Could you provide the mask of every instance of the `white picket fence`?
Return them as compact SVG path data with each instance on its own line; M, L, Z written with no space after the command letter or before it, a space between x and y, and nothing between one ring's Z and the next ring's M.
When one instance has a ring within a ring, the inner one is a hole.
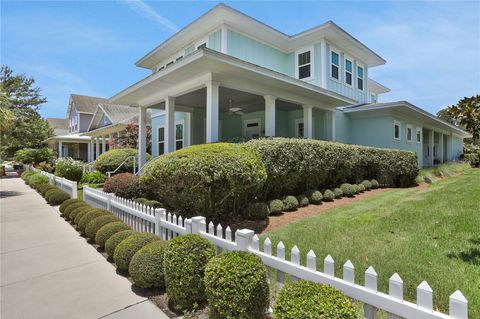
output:
M365 287L355 283L355 267L348 259L343 266L343 273L341 278L335 275L333 258L329 255L323 260L323 272L317 269L317 257L311 249L306 256L306 264L302 265L300 261L300 252L296 245L292 248L290 260L286 260L284 243L279 242L274 253L271 241L268 237L262 243L254 231L247 229L241 229L232 234L230 227L223 228L220 224L216 226L211 222L207 225L205 217L199 216L188 219L167 212L163 208L155 209L85 186L84 191L84 200L91 206L109 210L137 231L144 231L156 234L164 240L168 240L179 235L193 233L198 234L207 239L215 245L219 251L226 250L248 251L260 257L268 268L272 276L275 272L276 288L282 288L287 274L293 280L301 279L331 285L351 298L364 303L364 318L373 319L377 317L377 311L382 310L389 313L389 318L411 318L444 319L449 318L468 319L468 302L461 292L457 290L449 297L449 315L433 310L433 291L425 280L417 286L417 303L408 302L404 300L404 286L401 277L396 273L390 276L388 294L377 290L377 272L370 266L365 272Z
M49 181L50 184L55 186L63 190L68 193L71 198L77 198L77 182L66 179L62 177L56 176L55 175L36 168L32 166L27 166L27 170L30 170L42 175L48 177Z

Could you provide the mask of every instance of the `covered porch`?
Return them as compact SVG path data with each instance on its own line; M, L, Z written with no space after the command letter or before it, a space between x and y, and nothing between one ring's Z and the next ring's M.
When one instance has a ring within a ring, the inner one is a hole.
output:
M455 158L452 147L453 137L451 133L436 130L432 129L426 129L422 129L423 139L423 162L424 166L432 166L446 162L453 161Z
M90 138L76 134L69 134L71 135L57 136L53 137L46 140L47 146L57 152L57 158L69 157L86 162L88 159L88 147Z
M169 67L150 76L112 97L111 102L139 106L139 135L140 165L145 164L146 134L146 121L147 108L155 109L152 116L153 138L153 149L157 148L157 155L163 152L167 153L188 145L235 139L247 139L262 136L299 136L329 140L335 140L335 108L353 102L347 98L297 79L209 50L200 50ZM183 143L178 143L180 137Z

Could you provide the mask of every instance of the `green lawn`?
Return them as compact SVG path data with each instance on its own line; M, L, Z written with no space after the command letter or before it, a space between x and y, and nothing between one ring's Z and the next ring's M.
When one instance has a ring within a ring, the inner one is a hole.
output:
M336 262L336 275L341 277L343 263L349 258L356 267L356 282L363 284L365 270L372 264L379 276L379 291L388 292L388 278L397 271L404 281L405 299L416 302L416 286L425 279L434 291L434 307L448 314L448 297L459 288L469 301L469 317L480 318L480 169L463 168L458 175L436 181L424 189L397 189L370 197L360 202L336 209L286 225L267 234L275 246L278 241L283 240L287 252L296 244L303 254L302 264L305 264L305 255L311 248L317 254L318 269L323 270L323 258L329 253Z

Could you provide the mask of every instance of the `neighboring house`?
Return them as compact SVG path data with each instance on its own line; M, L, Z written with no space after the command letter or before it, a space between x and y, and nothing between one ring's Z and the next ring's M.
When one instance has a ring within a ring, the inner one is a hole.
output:
M302 137L416 151L420 165L433 165L434 159L441 161L457 159L462 150L462 141L467 133L406 102L380 103L380 95L390 90L369 78L370 69L385 64L384 59L331 21L292 36L283 33L224 4L219 4L184 28L139 60L135 65L152 70L152 74L113 96L109 102L138 107L140 134L139 147L141 164L145 163L146 137L145 139L146 109L152 109L152 152L154 156L190 145L232 139L271 136Z

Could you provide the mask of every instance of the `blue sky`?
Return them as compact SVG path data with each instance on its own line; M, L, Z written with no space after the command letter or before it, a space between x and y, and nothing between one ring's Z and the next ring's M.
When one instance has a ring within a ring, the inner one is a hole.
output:
M64 117L70 93L108 97L148 75L149 71L135 67L134 62L183 27L218 3L202 1L191 2L61 1L1 1L1 63L8 65L16 72L33 76L49 101L40 109L44 117ZM331 19L387 60L386 65L370 69L370 77L391 88L392 92L383 96L382 101L407 100L433 113L448 105L453 104L463 97L480 93L480 1L423 2L403 1L365 2L361 1L311 2L251 2L237 1L225 3L288 34L294 34Z

